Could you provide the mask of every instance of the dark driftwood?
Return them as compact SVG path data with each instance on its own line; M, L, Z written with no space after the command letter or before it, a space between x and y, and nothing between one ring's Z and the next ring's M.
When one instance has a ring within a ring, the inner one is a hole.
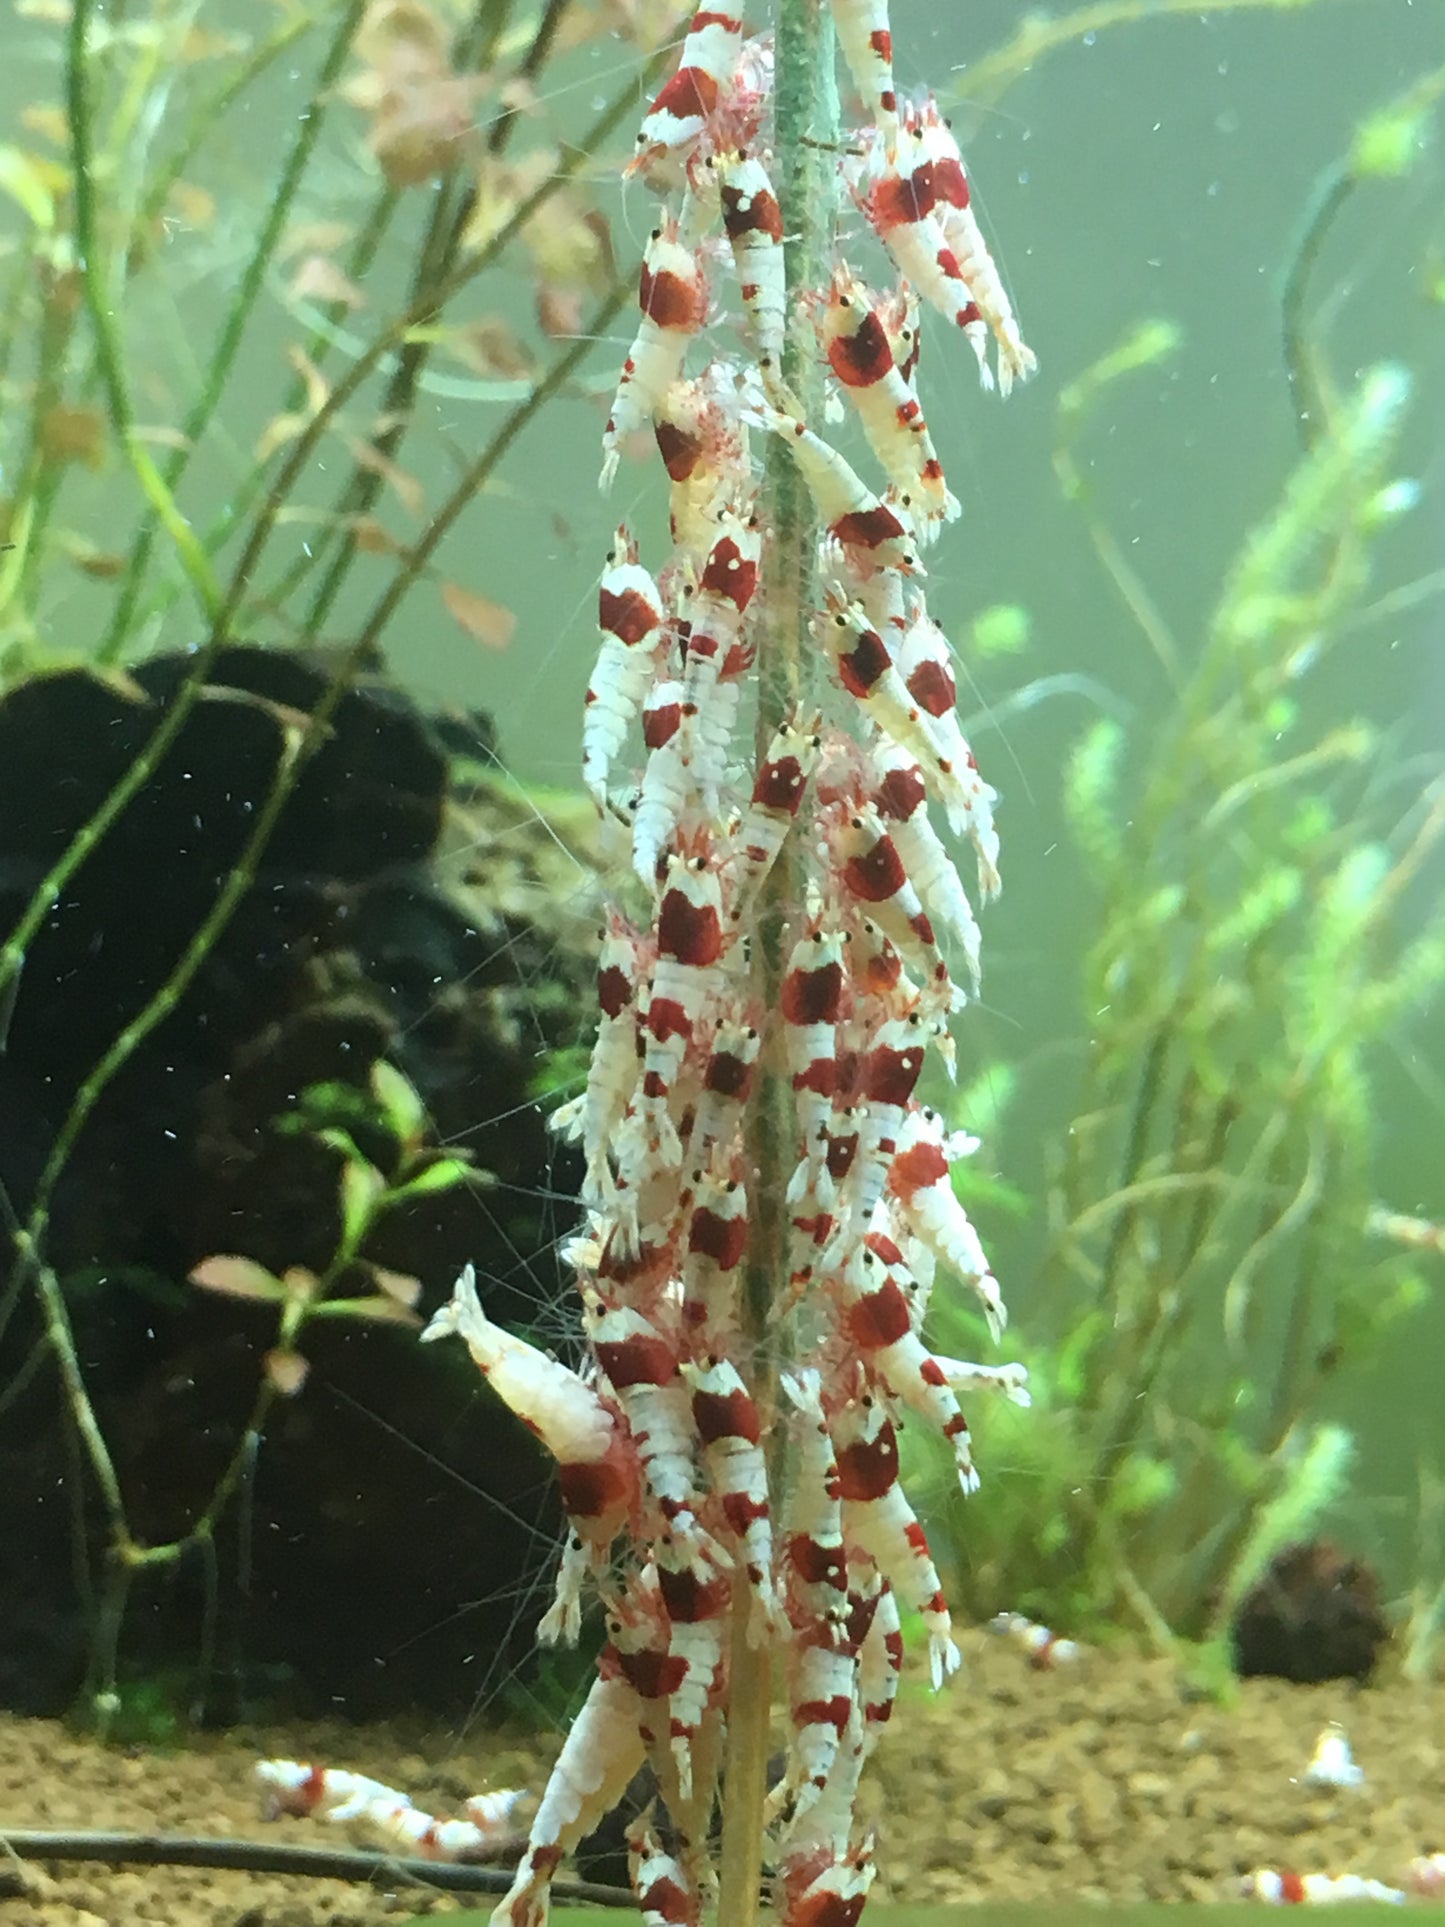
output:
M442 1889L450 1892L504 1894L512 1884L510 1870L460 1862L435 1862L359 1850L304 1847L286 1844L121 1832L0 1829L0 1851L36 1861L93 1861L113 1865L184 1866L337 1879L381 1885L389 1883ZM559 1902L635 1908L631 1892L593 1882L558 1880L551 1891Z

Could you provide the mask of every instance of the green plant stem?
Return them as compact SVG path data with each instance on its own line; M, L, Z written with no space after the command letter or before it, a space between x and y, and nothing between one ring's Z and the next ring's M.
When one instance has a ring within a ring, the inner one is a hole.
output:
M214 621L221 607L221 594L206 552L182 514L147 448L137 435L118 327L119 294L114 291L99 230L88 77L88 31L96 0L73 0L67 43L66 96L70 128L75 214L75 241L85 302L95 339L97 362L113 431L141 489L173 543L184 572L206 616Z
M183 445L175 450L161 475L165 489L173 495L219 405L257 301L315 150L335 88L368 0L350 0L340 18L269 205L268 213L225 317L200 393L182 424ZM122 658L162 514L154 508L134 538L109 628L98 652L98 662L109 665ZM268 49L268 60L279 49Z
M775 138L778 192L789 244L785 257L790 310L800 292L827 283L835 231L838 118L832 20L826 0L779 0L776 47ZM805 689L810 613L817 605L817 521L811 497L790 453L775 437L769 449L760 511L769 532L762 587L766 619L759 647L759 755L784 717L796 715ZM753 1927L759 1918L764 1816L773 1686L771 1649L749 1641L747 1589L734 1589L718 1917L728 1927ZM776 1362L768 1345L773 1296L788 1270L788 1224L784 1200L794 1146L790 1090L765 1053L763 1074L750 1119L751 1210L742 1304L745 1340L751 1355L751 1388L767 1421L775 1405ZM755 984L762 1008L777 1011L783 970L781 905L792 895L795 868L786 849L764 894L753 939ZM816 416L821 394L821 368L790 341L781 373L808 415Z

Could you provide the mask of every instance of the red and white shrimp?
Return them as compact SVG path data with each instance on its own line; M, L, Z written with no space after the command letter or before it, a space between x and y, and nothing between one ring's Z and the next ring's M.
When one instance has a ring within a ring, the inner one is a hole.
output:
M820 1373L812 1368L781 1376L780 1387L793 1408L791 1430L796 1462L795 1478L783 1516L781 1556L785 1609L790 1622L797 1630L817 1632L826 1627L842 1625L847 1609L847 1559L842 1526L842 1494L832 1435L823 1411Z
M984 386L993 387L993 377L987 362L988 328L938 219L931 167L918 126L906 121L893 157L877 142L865 164L845 171L855 199L900 271L926 302L964 332L975 352Z
M924 1533L900 1485L896 1430L879 1400L867 1395L844 1406L830 1421L843 1501L844 1534L850 1547L856 1545L878 1565L904 1604L920 1613L929 1636L930 1670L935 1691L961 1663L952 1635L951 1618Z
M734 1142L752 1088L761 1047L761 1032L747 1016L724 1016L711 1039L688 1146L693 1158L706 1158L715 1146L726 1150Z
M972 750L963 735L956 711L956 683L948 640L939 625L932 620L921 597L915 602L896 652L897 667L911 698L931 720L932 728L958 780L943 797L955 832L969 836L977 855L981 893L986 901L999 894L998 837L992 816L997 794L981 777Z
M822 322L822 342L830 367L856 411L875 454L894 485L905 493L916 511L921 540L931 524L954 520L960 507L949 491L919 401L896 365L886 331L871 297L845 263L836 268Z
M854 1089L855 1104L861 1109L859 1141L848 1192L845 1226L854 1234L863 1232L871 1222L922 1070L932 1028L916 1010L891 1018L871 1031L867 1046L859 1058Z
M900 1134L898 1149L888 1171L887 1188L895 1209L908 1229L946 1266L974 1291L980 1300L992 1335L997 1342L1008 1320L999 1288L976 1232L953 1189L950 1175L952 1141L946 1135L942 1118L930 1109L913 1112Z
M711 1490L731 1534L742 1551L742 1566L753 1601L748 1630L750 1644L761 1644L773 1628L775 1608L772 1577L772 1532L767 1469L759 1410L740 1373L729 1358L710 1352L701 1364L683 1360L679 1368L690 1392L693 1418Z
M705 1353L715 1343L727 1343L737 1331L736 1274L746 1250L748 1234L748 1206L746 1190L740 1179L702 1168L693 1174L694 1204L690 1215L682 1271L682 1322L696 1352Z
M723 224L731 247L745 311L764 379L780 371L785 340L787 311L783 246L783 226L778 201L766 168L757 156L734 151L716 156Z
M740 926L766 880L797 817L806 788L822 753L822 739L816 727L805 732L786 720L775 731L758 770L749 804L735 838L737 879L731 920Z
M1076 1642L1054 1633L1051 1629L1016 1612L1005 1611L997 1614L987 1623L990 1632L1008 1639L1022 1650L1032 1668L1038 1671L1052 1670L1055 1666L1072 1664L1082 1656L1082 1650Z
M697 1885L680 1859L666 1850L650 1823L651 1809L631 1824L627 1832L629 1875L644 1927L701 1927L702 1901Z
M859 1648L858 1696L863 1709L866 1747L870 1752L891 1716L900 1683L904 1649L897 1599L885 1576L875 1572L876 1591L871 1616Z
M672 1752L678 1776L681 1802L693 1800L694 1743L705 1715L721 1687L725 1673L731 1585L727 1572L717 1563L696 1561L674 1533L663 1533L656 1547L658 1582L669 1621L669 1659L681 1663L681 1675L669 1696L669 1724Z
M698 758L700 718L706 713L727 657L737 643L740 628L757 587L763 533L755 517L728 507L719 512L719 526L695 591L687 600L687 638L683 675L682 738L681 753L684 763L694 770ZM704 805L710 809L716 800L704 797Z
M493 1927L546 1927L550 1883L562 1859L618 1801L645 1755L640 1729L642 1709L637 1693L622 1674L615 1650L603 1649L596 1678L580 1712L570 1726L530 1829L527 1847L509 1891L491 1917Z
M638 1077L638 1017L636 995L639 978L645 966L643 941L621 915L613 911L603 935L597 974L599 1020L584 1093L554 1114L551 1123L573 1141L580 1140L586 1165L583 1201L599 1204L611 1190L607 1159L609 1143L626 1110Z
M659 680L648 694L643 715L643 736L648 755L632 821L633 862L636 873L651 888L655 887L659 868L687 805L688 775L681 731L684 695L682 683L673 677Z
M889 22L888 0L833 0L832 7L839 45L855 85L872 118L885 153L890 156L896 151L899 130L898 109L892 69L892 38Z
M454 1333L462 1337L475 1363L507 1406L535 1434L557 1462L562 1503L584 1564L603 1565L615 1537L635 1508L639 1494L639 1466L635 1444L614 1408L574 1371L488 1319L477 1295L473 1266L467 1264L458 1279L451 1300L437 1311L421 1336L428 1343ZM559 1571L557 1598L537 1628L540 1643L574 1642L580 1630L579 1563L576 1558Z
M601 1371L626 1420L649 1489L670 1529L696 1560L710 1541L697 1520L697 1488L692 1458L695 1438L686 1386L679 1375L677 1346L648 1317L628 1306L608 1306L595 1291L586 1292L583 1303L584 1326Z
M928 817L926 785L921 770L907 749L895 744L881 743L872 750L870 759L878 779L872 793L909 876L928 912L960 942L975 994L979 988L981 961L981 932L953 863Z
M837 1030L843 1014L846 983L843 961L844 939L841 930L814 928L794 944L780 990L779 1005L804 1155L787 1190L789 1203L811 1195L826 1207L831 1203L833 1186L827 1170L827 1129L838 1090Z
M803 1857L801 1867L791 1854L785 1859L782 1871L781 1927L857 1927L876 1874L871 1837L855 1851L837 1850L820 1858L809 1850Z
M821 1628L796 1631L789 1653L788 1688L792 1733L786 1772L768 1799L769 1818L787 1812L791 1821L802 1816L818 1800L826 1785L842 1740L856 1714L857 1645L846 1636L846 1612Z
M674 187L683 176L682 162L694 151L737 78L742 47L743 25L741 14L706 5L696 11L683 42L678 68L654 98L636 138L638 151L626 170L629 175L640 174L658 188Z
M867 487L843 456L796 415L765 404L757 404L753 410L759 423L787 440L825 527L843 549L851 566L864 578L881 568L892 568L907 574L923 575L916 536L896 510Z
M639 564L637 544L624 524L618 528L599 587L599 628L603 637L599 654L585 697L582 760L584 782L600 810L606 807L609 772L645 695L653 671L655 648L665 617L655 579Z
M952 1008L953 987L931 923L910 880L895 844L885 829L876 807L868 802L854 815L835 823L830 834L839 878L849 894L867 907L875 923L900 952L923 959L928 969L927 998L945 1009Z
M935 789L951 812L966 809L973 787L960 780L945 739L934 718L913 698L882 637L872 628L861 605L831 590L827 596L828 613L816 619L815 630L825 645L841 685L858 702L864 714L890 739L922 764Z
M971 206L971 193L960 150L949 126L931 95L917 114L917 124L930 169L938 218L961 273L997 343L999 392L1007 397L1015 380L1025 380L1037 367L1037 358L1023 340L1015 314Z
M643 1029L644 1063L634 1108L645 1129L647 1150L662 1163L676 1164L682 1146L669 1112L674 1082L696 1032L708 997L714 990L725 941L720 880L709 856L685 858L671 856L656 920L657 955Z
M894 1397L924 1418L952 1447L960 1486L967 1495L977 1489L979 1480L971 1455L968 1424L940 1366L914 1329L908 1295L901 1275L905 1270L900 1250L885 1234L874 1232L853 1252L837 1283L843 1298L842 1331L863 1359L870 1374Z
M651 426L653 414L681 372L689 343L699 334L707 319L709 293L703 259L680 242L677 220L670 219L653 231L644 256L639 285L640 323L622 373L604 435L603 487L610 485L620 458L620 444L626 435Z
M719 795L728 774L734 735L746 674L755 661L755 646L748 640L736 640L724 651L715 686L699 722L692 759L692 771L698 792L709 812L717 810Z
M729 372L723 364L714 363L697 378L674 381L654 410L654 435L670 482L670 525L674 547L681 559L702 558L708 552L715 529L715 512L722 501L739 498L750 480L749 436L728 383Z

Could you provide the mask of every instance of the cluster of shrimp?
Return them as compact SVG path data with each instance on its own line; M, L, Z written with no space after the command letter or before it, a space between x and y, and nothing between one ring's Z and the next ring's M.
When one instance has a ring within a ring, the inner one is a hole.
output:
M839 40L872 123L845 146L842 183L890 255L897 283L877 294L841 264L825 288L789 293L784 219L766 167L771 50L717 5L696 13L672 76L645 117L631 171L665 199L642 266L639 323L605 430L604 483L631 441L650 430L669 477L672 554L655 576L621 527L599 586L601 649L584 708L583 775L599 807L625 826L646 915L613 914L602 938L597 1041L585 1090L553 1120L582 1146L589 1222L566 1251L579 1282L589 1362L579 1373L488 1320L469 1269L426 1334L459 1333L493 1387L555 1456L570 1530L542 1641L576 1640L589 1584L603 1602L607 1632L595 1683L561 1750L496 1927L542 1927L558 1862L649 1763L662 1801L632 1831L633 1884L649 1927L693 1927L712 1891L707 1846L726 1729L731 1633L784 1654L791 1736L786 1772L769 1801L777 1914L788 1927L852 1927L873 1881L872 1845L853 1820L860 1768L890 1714L902 1659L901 1612L922 1617L935 1686L959 1663L928 1542L900 1484L896 1419L905 1408L948 1441L965 1492L978 1483L959 1395L986 1388L1027 1404L1023 1369L937 1357L922 1335L936 1269L972 1290L996 1339L1005 1321L998 1284L950 1181L950 1163L974 1147L915 1095L930 1049L953 1074L949 1019L978 981L978 925L929 805L974 847L981 899L998 890L994 799L959 728L950 647L921 596L922 551L956 512L915 391L922 303L961 329L1002 391L1034 366L972 213L959 150L933 101L898 104L885 0L832 0ZM748 777L733 741L755 656L773 646L753 440L782 437L816 506L823 588L804 646L828 695L777 723ZM797 1148L785 1186L792 1255L774 1293L767 1352L794 1358L776 1403L739 1310L753 1213L761 1202L747 1123L760 1072L792 1082ZM874 490L805 416L782 372L798 349L824 360L887 479ZM709 318L714 272L732 262L749 353L687 373L688 356ZM748 943L764 898L787 914L780 992L764 1007ZM638 772L623 762L634 729L646 754ZM963 956L966 987L953 978L943 945Z

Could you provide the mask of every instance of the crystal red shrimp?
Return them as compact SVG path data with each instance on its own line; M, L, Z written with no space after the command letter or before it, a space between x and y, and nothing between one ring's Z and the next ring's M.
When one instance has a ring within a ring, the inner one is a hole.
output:
M702 1901L697 1885L679 1858L667 1851L650 1823L651 1808L631 1824L627 1832L629 1876L644 1927L701 1927Z
M635 995L643 966L643 941L621 915L613 911L603 935L597 974L599 1020L585 1088L579 1104L563 1107L572 1114L559 1127L575 1140L580 1138L586 1167L582 1199L598 1204L610 1189L607 1153L612 1134L624 1114L638 1077L638 1014Z
M942 1118L927 1108L911 1115L901 1134L898 1149L888 1172L887 1187L895 1209L912 1233L980 1298L992 1335L997 1341L1008 1321L999 1289L975 1230L953 1190L950 1174L951 1163Z
M795 414L782 411L768 404L759 404L754 411L759 422L787 441L815 503L820 519L862 577L884 567L910 574L924 574L915 534L894 509L867 487L843 456Z
M620 444L626 435L651 426L653 414L681 373L688 345L706 324L708 305L708 286L702 259L679 241L677 220L671 218L653 232L644 256L639 285L640 323L626 360L604 434L603 488L610 484L620 459Z
M670 482L670 522L673 545L683 558L705 556L711 543L717 506L724 500L737 498L750 482L749 438L735 401L719 384L717 363L700 377L675 381L654 410L654 435Z
M630 175L639 173L659 186L672 185L679 173L679 160L698 144L738 74L744 25L741 14L703 5L695 13L683 41L678 68L655 97L636 137L638 152L625 171Z
M686 807L688 786L681 731L684 695L681 680L666 677L655 683L646 700L643 718L643 740L648 754L632 823L633 861L635 871L649 887L655 887L659 866Z
M1014 311L971 206L971 194L963 160L950 126L940 113L936 102L930 95L916 118L922 146L930 167L937 213L947 242L997 344L999 392L1007 397L1015 380L1024 380L1036 370L1037 358L1023 340Z
M657 956L643 1030L645 1054L634 1110L644 1126L648 1149L664 1163L676 1163L681 1153L680 1139L668 1111L674 1081L698 1027L706 1000L714 989L725 940L720 879L708 857L686 858L671 856L656 919Z
M725 1343L737 1328L735 1279L746 1249L748 1233L748 1206L746 1188L738 1178L701 1168L693 1174L694 1201L689 1220L685 1253L682 1263L682 1323L695 1352L704 1352L714 1343Z
M785 1859L782 1878L783 1898L780 1927L855 1927L861 1916L876 1873L869 1840L856 1850L830 1854L816 1871L810 1858L805 1879L789 1878L792 1863Z
M669 1695L670 1740L683 1804L693 1798L693 1745L702 1721L720 1686L725 1672L731 1580L718 1564L696 1561L674 1533L663 1533L657 1548L658 1581L669 1622L669 1658L682 1663L682 1676Z
M588 1698L569 1728L560 1753L552 1769L510 1890L491 1916L492 1927L547 1927L549 1886L562 1858L617 1802L646 1754L639 1727L642 1711L638 1695L620 1671L616 1651L604 1650Z
M454 1333L462 1337L472 1357L498 1395L556 1459L563 1507L581 1550L599 1564L636 1506L639 1492L639 1468L635 1443L611 1406L573 1370L488 1320L477 1294L473 1267L467 1264L458 1279L451 1300L437 1311L421 1336L426 1343ZM541 1643L574 1642L580 1628L579 1573L576 1560L559 1571L557 1597L537 1629Z
M846 891L858 902L867 906L872 919L899 951L923 959L929 972L929 996L951 1007L953 989L945 961L939 952L933 927L910 880L900 856L875 807L870 802L856 814L836 824L831 837L839 877Z
M858 702L863 713L892 741L908 751L925 769L933 787L952 813L966 810L977 780L966 764L962 779L949 753L950 747L935 718L913 698L882 637L872 628L861 605L831 590L827 598L828 612L817 620L816 631L828 651L841 686Z
M733 151L716 156L723 224L731 247L744 307L764 378L781 369L787 313L783 247L783 226L778 201L766 168L757 156Z
M867 106L886 154L890 155L896 150L899 128L897 97L894 86L888 0L832 0L832 8L839 45L858 93Z
M755 648L750 641L733 641L723 655L715 686L700 720L692 762L695 785L706 813L715 814L726 777L743 689L743 678L755 661Z
M864 1716L866 1749L871 1750L891 1716L900 1683L904 1651L898 1602L891 1586L881 1573L876 1573L877 1591L873 1613L859 1649L858 1694Z
M767 1470L760 1417L755 1402L736 1366L724 1356L710 1352L700 1364L684 1360L679 1368L690 1392L693 1418L712 1494L742 1555L741 1567L753 1600L748 1630L750 1644L761 1645L773 1627L775 1608L772 1575L772 1531Z
M992 816L997 794L980 776L972 750L963 735L956 711L956 683L949 644L939 625L932 620L921 597L914 604L896 651L896 665L912 700L926 714L958 780L943 798L954 830L969 836L977 855L981 893L986 901L999 894L998 837Z
M843 1501L844 1534L849 1546L858 1546L878 1565L904 1604L921 1614L929 1637L930 1672L935 1689L959 1666L960 1656L951 1636L951 1619L924 1533L900 1485L896 1431L881 1402L867 1395L844 1406L830 1419Z
M739 631L757 587L763 534L755 518L728 507L719 512L717 531L699 581L687 604L688 627L683 676L682 733L681 754L684 763L691 768L698 759L700 720L708 708L729 653L738 643Z
M833 1440L823 1411L820 1374L812 1368L781 1376L780 1387L793 1408L791 1429L796 1455L796 1475L783 1516L780 1560L787 1617L794 1627L806 1630L840 1625L847 1609L847 1563L842 1524L842 1494Z
M968 1424L940 1366L914 1329L908 1296L899 1275L904 1269L901 1251L884 1233L871 1232L862 1247L854 1251L838 1281L844 1302L841 1329L863 1358L870 1373L885 1390L928 1422L952 1446L960 1486L966 1494L976 1490L980 1481L972 1460Z
M859 1060L854 1096L861 1113L859 1141L846 1198L845 1235L858 1236L870 1225L922 1070L932 1029L915 1010L900 1017L892 1017L871 1031L869 1044Z
M658 1331L653 1321L629 1306L608 1306L594 1290L584 1295L584 1326L604 1379L626 1418L648 1488L668 1526L698 1559L708 1540L697 1519L697 1486L693 1464L694 1433L686 1387L679 1375L676 1343Z
M761 1047L761 1031L747 1016L725 1016L712 1036L689 1141L689 1151L694 1158L706 1158L715 1147L728 1148L736 1137L752 1088Z
M768 876L795 821L809 781L822 753L822 739L815 727L806 733L787 720L775 731L759 766L750 801L734 841L736 880L732 913L734 926L741 925Z
M844 1736L855 1713L858 1662L856 1644L846 1636L846 1611L841 1611L823 1628L800 1630L790 1646L788 1687L791 1728L788 1764L783 1778L769 1797L769 1814L787 1813L796 1820L821 1796Z
M871 296L844 263L836 268L822 322L822 342L830 367L858 415L875 455L895 486L907 494L921 517L920 540L930 523L951 521L959 515L959 504L949 491L919 402L896 365L888 337Z
M955 867L928 816L926 783L916 762L908 751L897 744L878 744L870 756L877 779L872 795L922 903L931 916L960 943L975 994L980 983L981 933Z
M855 199L901 273L916 288L920 297L963 331L978 359L981 380L987 388L994 384L987 360L988 328L949 244L938 215L931 168L918 127L905 123L896 154L891 159L877 142L865 166L848 170L849 184Z
M609 772L641 704L652 676L654 651L665 616L654 578L639 564L637 544L624 524L619 527L599 587L598 623L602 638L597 662L585 696L582 760L584 782L600 809L606 808Z
M841 930L814 928L794 944L780 990L779 1005L804 1156L788 1189L789 1203L811 1195L826 1207L832 1201L832 1184L827 1171L827 1129L838 1088L837 1029L843 1013L846 982L843 962L844 940Z

